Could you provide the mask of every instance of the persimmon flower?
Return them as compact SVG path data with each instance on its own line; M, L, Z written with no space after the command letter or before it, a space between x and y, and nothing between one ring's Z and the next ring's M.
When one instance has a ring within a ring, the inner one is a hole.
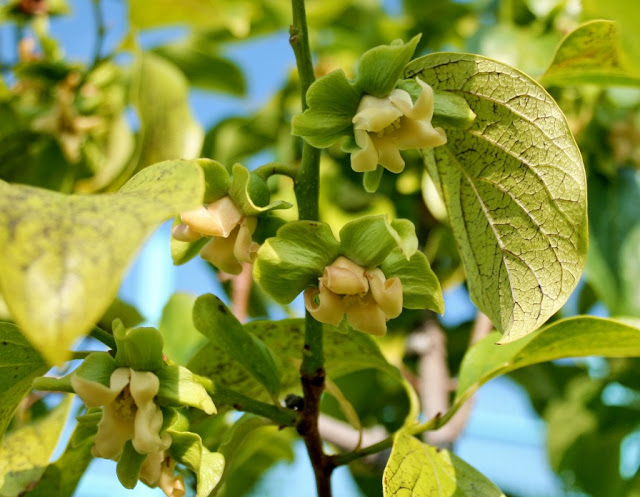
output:
M103 406L103 412L92 450L93 456L116 460L120 458L126 441L131 440L134 449L140 454L148 454L147 459L155 457L171 445L171 436L167 433L160 434L163 421L162 411L153 401L159 390L159 379L154 373L146 371L136 371L126 367L117 368L111 375L109 387L74 374L70 380L74 390L89 408Z
M340 324L345 315L351 327L359 331L378 336L384 335L387 329L386 321L400 315L403 301L402 286L400 279L396 277L387 279L379 268L365 269L347 258L340 255L331 265L326 267L317 287L305 290L305 306L312 316L318 321L336 326Z
M210 204L181 214L182 223L174 227L171 235L178 240L188 242L194 242L206 236L212 236L211 240L203 247L200 253L201 257L225 272L232 274L240 274L243 262L252 262L255 258L259 245L252 241L252 235L256 228L257 220L256 216L245 216L229 196L224 196Z
M351 166L354 171L361 172L374 171L379 163L390 172L401 173L405 164L399 152L401 150L435 147L445 144L447 140L444 130L440 128L434 128L431 122L434 110L434 97L432 88L416 77L417 82L421 88L421 92L414 105L408 92L395 88L388 97L382 98L366 95L361 98L357 111L353 119L355 140L360 149L351 155Z
M160 487L167 497L184 497L186 493L184 482L181 475L176 475L174 471L176 462L163 451L147 456L141 467L140 474L140 480L151 487Z

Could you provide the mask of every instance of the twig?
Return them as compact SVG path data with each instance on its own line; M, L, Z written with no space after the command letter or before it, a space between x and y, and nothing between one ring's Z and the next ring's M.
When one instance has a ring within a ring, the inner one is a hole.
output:
M113 335L97 326L95 326L89 333L90 336L101 342L107 346L112 349L116 349L116 344L115 339Z
M87 73L91 72L100 62L102 57L101 56L103 48L106 31L104 22L104 18L101 7L101 0L92 0L94 18L96 25L96 40L93 53L92 61Z
M319 430L322 438L326 441L343 450L353 450L360 444L367 446L377 443L385 439L388 435L386 429L380 425L364 429L361 432L355 429L349 424L326 415L319 415Z

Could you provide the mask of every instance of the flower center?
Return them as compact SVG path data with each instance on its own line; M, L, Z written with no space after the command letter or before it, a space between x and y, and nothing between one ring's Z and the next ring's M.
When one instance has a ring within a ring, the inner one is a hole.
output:
M376 133L376 136L381 137L387 136L388 135L392 133L401 127L401 120L402 116L396 119L391 123L381 130Z
M125 419L134 419L135 415L137 411L137 406L135 403L135 401L131 395L129 386L126 386L125 388L119 395L114 402L114 409L118 416Z

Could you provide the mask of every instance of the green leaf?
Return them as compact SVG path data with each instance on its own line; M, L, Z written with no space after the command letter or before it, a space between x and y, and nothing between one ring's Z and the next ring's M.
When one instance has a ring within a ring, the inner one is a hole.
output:
M441 193L466 271L471 298L504 334L502 341L507 342L526 335L541 325L564 304L578 282L585 263L587 248L586 179L580 153L561 110L543 88L524 74L504 64L479 56L450 53L437 53L415 60L407 66L405 77L418 76L437 90L446 90L463 96L477 116L469 130L446 129L448 144L433 149L433 160L426 160L429 172Z
M399 277L402 283L403 295L403 307L410 309L429 309L444 314L444 302L440 282L432 270L426 257L422 252L416 252L408 261L399 249L395 249L384 261L380 267L386 278Z
M263 188L253 186L254 181L248 170L243 166L239 164L234 164L232 171L232 175L231 184L229 190L229 195L234 202L245 215L255 215L276 209L291 208L291 203L282 200L278 200L268 204L269 196L268 189L265 183ZM266 205L259 205L258 197L264 198L266 195ZM262 191L253 193L254 188ZM259 182L260 178L254 176Z
M466 354L461 367L456 395L455 404L459 405L467 399L483 384L495 377L529 365L563 358L599 355L609 357L640 357L640 329L627 325L615 320L585 316L560 320L514 342L502 345L495 344L500 335L494 332L471 348Z
M203 386L194 376L190 370L181 366L173 365L164 367L156 373L160 381L160 385L157 397L160 404L174 406L178 407L183 406L188 406L195 407L202 410L207 414L211 415L216 413L216 409L211 398Z
M194 326L192 314L195 299L192 295L184 293L175 293L168 301L163 310L158 330L164 338L164 352L170 359L179 364L185 365L195 351L204 343L204 339Z
M449 451L424 444L405 430L400 430L395 437L393 448L383 476L383 497L448 497L452 496L461 497L504 497L503 493L491 482L479 472Z
M619 169L615 178L607 179L595 174L590 175L588 184L590 204L589 214L590 228L590 248L587 262L586 277L600 300L605 304L611 315L626 316L640 316L640 293L637 288L640 277L640 260L638 256L638 247L640 243L640 219L637 214L640 208L640 173L632 169Z
M354 371L373 368L384 372L402 383L403 378L397 369L388 363L382 354L375 340L369 335L354 332L346 334L338 332L326 325L323 337L326 362L325 367L328 375L334 379ZM280 391L285 392L299 388L299 372L296 364L300 359L300 353L304 344L304 319L287 319L279 321L256 321L248 323L244 326L247 331L261 340L277 355L281 368ZM196 374L208 377L226 387L250 397L263 400L269 400L260 384L248 373L246 369L221 346L212 341L201 348L188 364L188 368Z
M11 323L0 322L0 436L1 438L11 420L20 401L30 391L32 380L36 377L42 375L49 369L47 364L37 351L30 345L20 332L19 328Z
M162 57L146 52L138 57L132 82L132 100L136 108L140 122L140 139L137 163L136 167L140 169L161 161L180 158L190 159L195 158L200 154L204 133L201 127L194 118L189 107L189 85L183 74L172 64Z
M162 337L156 329L151 327L142 327L126 330L121 321L118 319L113 322L114 337L116 341L117 348L115 359L119 367L129 367L137 371L157 371L164 365L163 354L163 342Z
M364 172L363 177L363 186L366 192L371 193L375 193L378 189L384 172L384 168L379 163L374 171L368 171Z
M46 468L60 436L70 411L72 396L69 395L50 413L45 417L31 424L26 425L12 432L2 440L0 447L0 494L4 497L18 497L31 484L39 480Z
M234 424L220 446L220 451L224 454L226 462L223 479L212 495L219 497L236 497L245 496L274 464L281 462L293 462L295 457L293 446L295 439L295 433L291 430L282 430L273 425L266 425L264 418L249 418L245 415Z
M77 375L86 380L98 383L108 388L110 387L110 380L111 376L118 366L114 358L108 352L93 352L86 357L77 369L68 376Z
M189 161L168 161L146 169L135 176L115 194L87 195L67 195L31 187L0 182L0 267L0 288L12 315L26 336L51 364L59 364L69 357L69 348L78 337L88 332L114 299L122 276L138 249L152 231L162 222L178 212L199 206L203 193L202 170Z
M168 430L172 438L172 443L168 450L172 457L184 464L196 474L197 480L196 497L207 497L217 485L221 478L224 470L225 463L224 456L219 453L213 453L203 446L201 439L197 434L186 432L180 432L172 430Z
M193 310L193 320L196 328L212 342L223 348L230 356L244 366L251 374L257 380L265 387L272 397L277 396L280 388L280 377L278 368L268 347L241 324L219 298L211 294L201 295L196 301Z
M210 203L228 194L231 183L231 178L229 172L225 166L219 162L207 159L198 159L197 162L204 172L205 186L205 194L203 199L203 203Z
M352 120L357 111L361 95L346 78L345 73L341 70L336 70L318 79L309 87L306 97L309 108L304 113L294 116L292 120L292 135L301 136L312 146L318 148L326 148L332 145L343 136L352 135Z
M192 86L210 90L222 92L237 96L244 96L246 92L246 84L243 72L235 63L219 54L219 48L206 35L195 33L186 38L170 44L154 48L152 52L167 59L174 64L185 74Z
M326 266L336 259L339 253L339 246L329 226L324 223L312 221L298 221L286 224L278 230L277 236L266 240L259 250L253 271L256 282L273 298L279 303L288 304L308 286L317 285L317 280L322 274Z
M93 438L83 440L81 443L73 444L74 436L77 432L77 427L65 451L60 458L53 463L48 465L35 488L28 493L28 497L51 497L52 495L63 496L68 496L73 495L78 484L93 457L91 453L91 448L93 445Z
M404 68L411 59L421 36L417 35L404 45L399 39L388 45L379 46L369 50L363 54L358 63L357 70L356 88L361 92L378 97L387 97L395 87L399 79L401 79Z
M629 85L636 86L640 85L640 74L628 65L620 41L620 35L616 22L603 20L595 20L583 24L567 35L561 42L557 49L553 60L542 77L541 82L546 86L564 86L584 84L623 85Z

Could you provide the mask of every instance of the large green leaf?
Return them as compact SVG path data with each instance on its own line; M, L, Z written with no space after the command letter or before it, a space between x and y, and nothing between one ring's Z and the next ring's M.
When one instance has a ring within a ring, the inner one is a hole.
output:
M15 497L19 495L31 484L39 480L46 468L57 443L68 416L71 405L72 396L68 395L49 415L31 424L26 425L10 433L2 442L0 446L0 497Z
M77 444L73 443L73 435L71 441L69 442L65 451L54 463L49 464L43 474L35 488L28 493L29 497L49 497L53 495L62 496L68 496L73 495L78 484L93 457L91 453L91 448L93 445L93 438L88 438Z
M514 342L502 345L495 344L500 335L494 332L474 346L467 352L461 366L456 394L455 405L458 406L467 399L483 384L495 377L529 365L563 358L591 356L596 355L610 357L640 357L640 329L625 324L615 320L586 316L565 319L546 326L527 336Z
M395 437L393 448L383 476L383 483L384 497L452 497L505 497L498 488L479 472L449 451L424 444L405 430L400 430Z
M168 161L148 168L136 175L115 194L89 195L67 195L31 187L0 183L0 288L13 317L29 340L50 363L58 364L69 357L68 349L79 336L89 331L114 299L121 279L136 251L155 227L178 212L199 206L204 190L201 168L187 161Z
M193 321L197 329L211 341L224 349L231 358L243 365L251 375L263 385L272 396L277 396L280 386L279 370L270 351L265 344L243 326L219 298L211 294L201 295L196 301L193 310Z
M577 284L585 263L587 248L586 180L580 152L559 107L540 85L522 73L501 63L479 56L451 53L435 53L410 62L405 72L406 77L418 76L438 90L449 91L464 97L477 116L472 126L465 130L446 128L448 143L425 155L428 170L441 192L465 267L472 299L503 333L502 342L514 340L535 330L563 305Z
M134 68L134 76L132 80L132 99L138 113L140 124L140 140L136 168L142 168L161 161L172 159L192 159L199 155L205 133L192 115L189 105L189 84L181 71L165 58L146 52L139 56Z
M373 368L386 372L402 382L402 378L397 369L388 363L380 351L374 339L365 333L352 332L345 334L327 328L323 336L326 361L325 367L329 377L336 378L357 370ZM281 367L280 390L284 392L299 388L299 374L298 367L304 344L304 319L289 319L280 321L255 321L244 325L247 330L265 343L279 358ZM194 373L212 378L216 382L250 397L268 400L262 387L224 348L215 343L209 343L198 351L187 366Z
M640 73L627 66L627 61L622 53L617 24L613 21L597 20L583 24L566 36L558 47L553 60L540 81L547 86L554 85L560 86L590 83L610 85L640 85Z
M611 315L640 316L640 293L637 288L640 277L640 219L638 215L640 207L640 172L630 169L620 169L615 178L607 179L594 174L590 176L589 186L590 212L590 249L587 263L586 276L597 295L607 307Z
M45 373L49 367L37 351L31 346L20 332L17 326L11 323L0 322L0 437L3 435L20 401L29 391L34 378Z

